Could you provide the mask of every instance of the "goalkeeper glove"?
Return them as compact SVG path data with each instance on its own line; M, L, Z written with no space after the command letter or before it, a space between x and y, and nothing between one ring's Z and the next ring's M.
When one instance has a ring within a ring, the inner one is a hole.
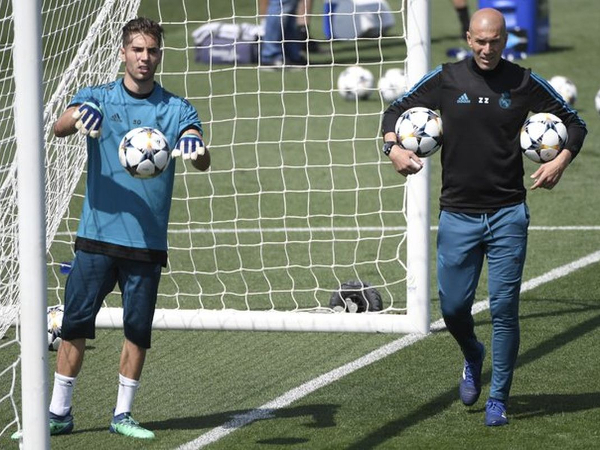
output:
M201 138L195 134L190 133L182 135L172 151L172 157L175 158L181 156L184 160L189 159L196 160L198 156L204 155L205 151L205 147L203 142Z
M103 118L103 114L99 103L94 99L90 99L81 104L73 114L72 117L77 120L75 126L83 135L88 135L92 138L97 138L101 132L101 125Z

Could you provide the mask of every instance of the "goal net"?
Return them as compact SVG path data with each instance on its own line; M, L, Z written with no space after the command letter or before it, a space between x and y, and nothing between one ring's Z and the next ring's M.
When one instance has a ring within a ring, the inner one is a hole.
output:
M165 88L188 99L199 111L213 167L205 174L178 160L169 231L169 261L162 278L154 326L158 328L316 331L427 332L429 323L427 266L428 222L426 181L409 188L381 152L381 114L388 104L376 86L389 68L410 69L411 60L407 56L407 1L313 1L312 11L292 13L297 22L307 21L308 39L302 41L309 62L304 68L265 70L256 62L220 61L216 50L231 52L228 41L213 40L210 60L202 60L196 31L210 23L261 26L263 22L258 2L209 0L199 5L183 0L108 0L91 2L43 0L44 131L46 142L46 185L48 305L62 304L84 192L86 152L84 139L76 135L63 139L54 138L51 126L82 86L105 83L119 76L120 29L126 21L141 14L159 21L165 30L164 55L157 79ZM13 379L19 358L17 320L19 311L15 144L12 110L15 102L11 60L13 23L10 2L1 2L0 125L0 202L2 246L0 292L0 344L9 359L1 358L0 377ZM361 281L380 294L382 309L353 315L348 304L344 312L334 311L329 303L332 296L346 281ZM348 67L358 65L373 74L373 84L367 86L367 99L346 99L338 91L338 77ZM108 297L98 319L99 327L121 326L120 297L116 291ZM0 411L14 408L14 381L1 381ZM428 36L418 36L417 46L428 40ZM0 425L0 436L12 423ZM411 216L411 203L421 209ZM420 231L410 237L411 226Z
M411 280L407 271L405 179L397 175L381 152L380 122L385 103L377 89L377 82L389 68L404 68L406 60L404 6L394 1L395 10L382 1L336 2L334 15L330 15L333 3L316 2L307 17L297 10L297 21L309 18L309 42L319 48L307 48L307 67L271 71L231 58L236 52L243 58L241 34L233 47L223 36L215 37L218 29L236 24L243 31L263 24L256 4L209 2L207 8L187 9L173 2L142 3L142 13L158 18L166 30L165 54L158 80L166 87L188 98L198 109L214 162L209 173L201 173L179 163L169 230L169 264L163 276L154 327L272 330L353 331L416 331L412 320L407 318L407 288ZM382 295L383 311L365 315L331 314L330 299L335 290L350 279L367 282ZM337 91L338 77L347 68L358 64L374 76L367 100L346 99ZM98 317L99 326L121 326L120 298L117 293ZM72 230L60 230L65 250L56 253L69 259L73 236ZM62 300L62 275L56 274L56 302ZM213 40L197 41L207 27L213 34ZM324 38L328 29L334 40ZM77 215L68 219L75 225Z

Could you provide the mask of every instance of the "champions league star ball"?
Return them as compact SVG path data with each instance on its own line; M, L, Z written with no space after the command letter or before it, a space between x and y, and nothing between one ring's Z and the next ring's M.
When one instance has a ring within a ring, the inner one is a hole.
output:
M526 120L521 130L520 137L520 142L523 153L531 160L538 163L543 163L553 160L563 148L568 136L566 128L561 119L554 115L549 113L539 113L533 115Z
M438 151L442 144L443 136L442 120L438 114L432 110L422 107L415 107L405 111L398 119L395 128L398 141L403 148L414 152L420 157L428 157Z
M595 98L595 107L596 111L600 114L600 90L597 91Z
M337 84L338 93L345 99L350 101L367 99L371 95L374 85L374 78L372 73L366 68L359 66L352 66L345 69L338 77Z
M61 335L63 315L64 314L63 305L48 307L47 312L47 320L48 342L48 349L52 351L57 351L62 340Z
M576 86L569 78L562 76L554 76L548 81L552 86L563 98L569 105L573 105L577 99L577 90Z
M168 142L165 136L158 130L148 127L134 128L124 136L119 146L119 161L129 174L137 178L152 178L161 174L168 166L171 159L171 150Z
M406 92L407 88L406 84L407 82L405 74L403 70L398 68L393 68L386 71L384 75L378 80L378 89L382 98L385 102L390 103L400 97Z

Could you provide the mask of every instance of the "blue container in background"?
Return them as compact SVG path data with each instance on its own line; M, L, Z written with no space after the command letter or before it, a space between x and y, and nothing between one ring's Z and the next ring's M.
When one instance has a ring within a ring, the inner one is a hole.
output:
M549 13L548 0L479 0L479 8L484 8L488 7L496 9L503 13L509 34L507 46L507 51L520 52L524 51L530 54L542 52L548 50L549 44Z

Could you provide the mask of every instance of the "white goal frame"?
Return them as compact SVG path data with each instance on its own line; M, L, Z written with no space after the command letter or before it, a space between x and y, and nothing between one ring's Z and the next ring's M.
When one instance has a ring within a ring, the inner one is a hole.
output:
M49 449L48 376L47 329L46 307L47 301L45 208L43 114L41 32L42 28L41 0L22 1L12 0L15 26L14 74L15 78L15 130L17 149L17 161L19 245L19 266L28 270L19 270L20 314L20 328L27 331L21 334L22 375L21 379L23 432L21 448L26 450ZM38 165L30 163L38 160Z
M18 158L19 226L19 267L28 269L19 271L20 318L18 326L28 332L20 333L21 343L23 425L24 436L22 444L23 449L48 449L49 445L47 401L48 393L47 368L46 293L46 233L44 219L44 158L41 45L41 0L13 0L15 31L14 71L16 80L15 101L15 126L18 156L23 154L22 148L28 147L28 158ZM429 200L429 165L427 161L424 168L419 174L408 177L406 213L407 217L407 305L405 314L301 312L265 311L157 309L153 326L158 329L201 329L224 330L353 332L428 333L430 325L429 254L430 241ZM430 59L430 6L428 0L394 0L406 2L406 34L408 86L412 85L428 71ZM122 311L117 308L102 308L96 323L100 327L122 327ZM39 160L39 166L33 167L32 160ZM40 154L37 158L31 156L34 151Z
M356 314L286 311L243 311L230 309L212 310L157 309L154 315L153 329L204 330L344 332L391 333L428 333L430 325L430 290L429 286L430 272L429 251L430 245L429 192L429 163L426 159L424 167L419 174L409 176L407 184L407 262L407 301L405 314L384 314L370 313ZM407 71L408 85L412 87L430 68L430 9L429 0L406 0L406 19ZM97 317L96 326L103 328L119 328L123 326L121 308L102 308Z
M405 314L381 314L375 313L353 314L292 311L242 311L230 309L213 310L157 309L153 326L158 329L202 329L225 330L298 331L355 332L424 333L429 331L430 314L429 301L429 168L427 163L419 174L409 177L407 184L406 210L407 222L406 240L407 246L406 274L407 302ZM409 86L419 80L428 70L430 57L429 4L428 0L406 0L406 19L407 73ZM98 327L122 327L122 312L120 308L102 308L97 320ZM17 98L16 103L22 102Z

